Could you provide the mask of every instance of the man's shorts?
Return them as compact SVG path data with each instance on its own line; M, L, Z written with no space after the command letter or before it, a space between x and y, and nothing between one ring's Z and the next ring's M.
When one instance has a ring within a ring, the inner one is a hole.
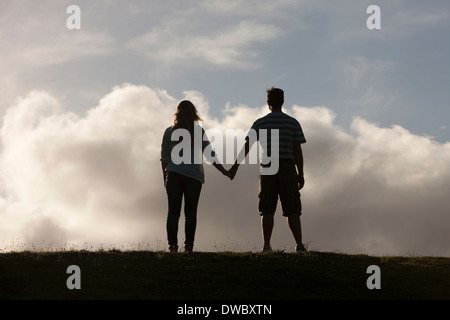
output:
M292 214L301 215L302 209L300 194L298 187L298 177L295 165L292 161L284 160L280 159L278 172L274 175L260 175L259 206L260 215L274 215L276 210L279 196L284 217Z

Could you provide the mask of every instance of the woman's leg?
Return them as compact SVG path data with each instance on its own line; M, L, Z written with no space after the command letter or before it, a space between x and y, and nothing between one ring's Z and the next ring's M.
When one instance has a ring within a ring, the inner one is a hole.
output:
M182 176L174 172L168 172L167 175L166 185L166 189L168 200L168 214L166 226L169 246L172 248L178 248L178 240L177 236L178 232L178 227L181 209L183 193L183 189Z
M197 180L190 178L186 177L186 181L184 193L185 197L185 204L184 208L185 214L185 247L192 249L194 242L197 220L197 209L201 191L202 187L202 183Z

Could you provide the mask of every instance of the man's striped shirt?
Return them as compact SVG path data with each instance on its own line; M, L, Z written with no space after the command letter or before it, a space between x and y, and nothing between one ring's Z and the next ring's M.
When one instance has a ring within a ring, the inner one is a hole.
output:
M265 156L272 157L277 155L271 155L271 140L270 129L279 129L279 159L291 160L291 161L295 162L294 149L294 144L299 143L304 144L306 140L300 123L294 118L282 112L271 112L265 116L256 120L250 128L256 130L258 141L261 136L259 130L262 129L267 129L267 141L260 141L263 148L263 157ZM264 148L265 143L267 147L265 150Z

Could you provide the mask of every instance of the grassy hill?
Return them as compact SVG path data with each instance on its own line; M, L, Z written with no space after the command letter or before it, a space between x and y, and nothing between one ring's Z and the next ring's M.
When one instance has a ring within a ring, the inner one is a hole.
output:
M126 299L177 300L243 300L338 299L364 300L379 299L450 299L450 258L432 257L378 257L319 252L310 252L303 254L278 252L266 253L196 252L192 254L145 251L86 251L43 252L16 252L0 254L0 299ZM368 290L366 283L369 276L366 269L371 265L378 265L381 271L381 289ZM81 290L67 288L66 281L72 275L66 271L69 265L77 265L80 269Z

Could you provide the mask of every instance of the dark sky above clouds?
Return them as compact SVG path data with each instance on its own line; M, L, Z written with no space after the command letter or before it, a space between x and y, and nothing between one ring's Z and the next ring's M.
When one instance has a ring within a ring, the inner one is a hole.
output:
M73 244L82 247L109 245L128 247L145 246L154 249L166 249L165 222L167 207L159 160L160 145L164 129L170 125L177 103L188 98L199 108L206 129L248 129L256 118L266 113L265 90L273 85L285 89L285 110L301 122L307 141L304 146L306 185L302 191L304 240L312 249L359 253L449 255L450 207L447 202L450 181L449 80L449 39L450 5L445 1L376 1L341 1L338 5L331 1L147 1L78 1L81 12L81 30L67 30L67 8L71 1L2 1L0 5L0 81L3 90L0 99L0 113L2 120L0 159L0 237L2 250L8 250L13 242L36 246ZM257 209L258 165L242 166L232 183L211 166L205 165L206 179L200 200L196 247L200 250L261 250L261 232ZM293 250L293 239L279 208L273 238L274 249ZM381 7L381 30L368 30L366 9L372 3Z

